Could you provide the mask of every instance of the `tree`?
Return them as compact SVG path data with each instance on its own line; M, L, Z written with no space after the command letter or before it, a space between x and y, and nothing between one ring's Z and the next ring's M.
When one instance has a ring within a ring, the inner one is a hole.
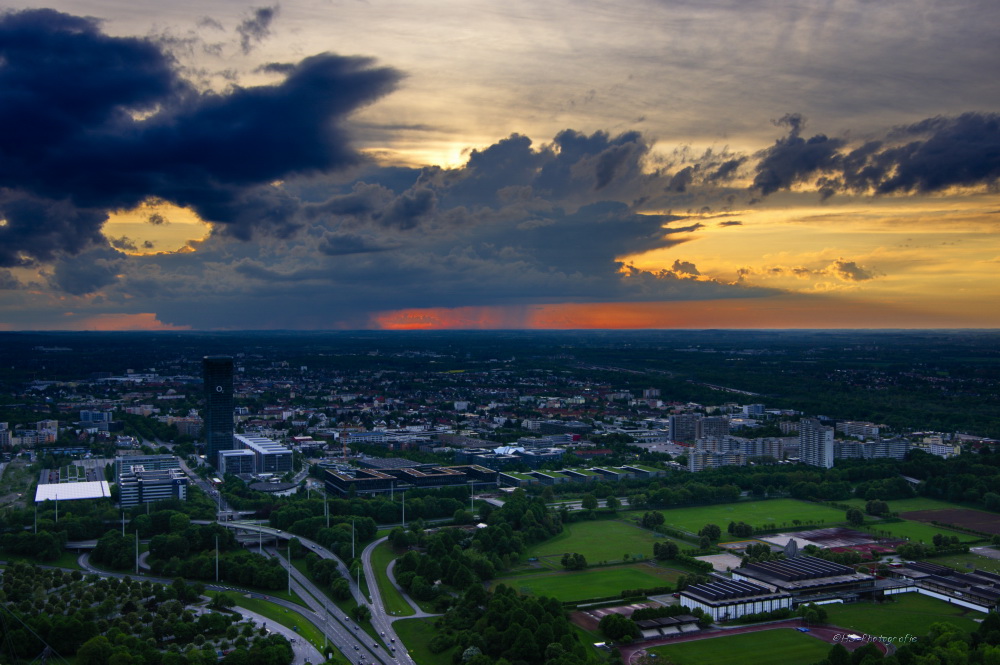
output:
M362 604L360 604L351 609L350 614L355 621L362 623L370 620L372 615L369 606Z
M583 570L588 566L585 558L582 554L576 553L565 553L561 560L561 565L568 570Z
M599 623L599 629L605 637L613 641L623 641L631 639L639 634L639 630L635 622L622 615L615 613L611 613L604 616Z
M621 506L621 502L617 498L613 496L609 496L606 500L606 506L609 510L613 511L617 511Z
M655 559L664 560L675 559L679 553L679 547L674 541L666 541L661 543L654 543L653 551Z
M861 526L864 522L864 515L862 511L856 508L852 508L846 511L845 519L851 526Z
M105 636L96 636L84 643L77 652L77 662L81 665L106 665L112 654L112 645Z
M595 510L598 506L598 502L596 497L592 494L587 494L582 498L581 505L583 509L588 510Z
M712 524L706 524L698 533L698 535L706 537L713 541L719 540L721 536L721 529L718 525Z
M643 514L641 522L642 526L653 529L664 524L665 522L665 518L663 514L659 512L651 511Z

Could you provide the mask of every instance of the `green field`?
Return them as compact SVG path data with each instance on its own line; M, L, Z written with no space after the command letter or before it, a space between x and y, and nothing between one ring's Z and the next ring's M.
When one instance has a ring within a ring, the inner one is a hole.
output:
M926 560L929 562L949 566L963 572L970 572L974 569L978 569L998 574L1000 574L1000 560L985 557L971 552L967 554L959 554L932 558Z
M626 553L632 558L651 558L654 542L662 542L666 539L633 524L615 520L598 520L577 522L565 525L563 531L554 537L530 548L524 556L528 558L538 558L550 568L558 568L563 554L568 552L582 554L589 564L622 561ZM683 549L692 547L690 543L675 541Z
M627 589L648 588L673 584L682 573L676 570L644 563L593 569L576 572L563 572L519 575L501 578L494 581L493 586L504 584L523 594L553 597L561 601L579 601L618 595L622 591Z
M377 545L372 554L371 560L377 583L384 606L388 613L394 616L410 616L414 614L414 610L405 600L398 589L391 583L386 572L388 565L396 556L388 542Z
M349 662L337 649L327 643L321 631L302 616L292 612L285 608L260 599L249 598L244 596L234 596L237 605L260 615L271 621L292 629L312 644L322 653L325 646L327 651L335 654L334 662L340 663Z
M403 619L393 622L392 626L411 656L418 665L451 665L453 653L458 648L453 646L441 653L432 654L427 645L436 634L434 627L434 618L415 618L413 619Z
M907 499L887 501L890 511L899 513L911 511L949 509L962 509L967 507L961 505L931 498L921 497L915 497ZM864 510L867 501L863 499L851 499L839 503L843 503Z
M843 523L845 519L844 511L814 503L790 499L770 499L772 500L743 502L686 508L661 510L666 519L665 526L695 533L708 523L719 525L722 530L723 536L727 536L726 529L731 521L743 521L755 527L773 523L794 530L793 520L799 520L802 524L813 525L822 524L830 526ZM642 515L640 511L631 515Z
M982 540L981 537L952 530L939 526L910 521L899 522L886 524L876 523L869 525L872 529L876 530L875 535L880 536L884 535L876 532L886 531L890 533L891 537L906 538L913 542L921 542L931 544L934 536L939 533L948 537L957 536L960 542L972 542Z
M958 626L965 631L974 630L978 624L972 619L983 619L984 614L956 606L940 600L913 592L894 596L895 601L878 604L862 603L839 605L832 604L824 606L828 614L827 623L852 630L861 634L893 636L901 637L910 634L917 636L925 635L933 623L944 621Z
M789 628L783 628L762 632L698 640L678 644L651 648L647 651L674 665L729 665L737 661L740 665L808 665L824 659L828 654L832 646L816 638Z

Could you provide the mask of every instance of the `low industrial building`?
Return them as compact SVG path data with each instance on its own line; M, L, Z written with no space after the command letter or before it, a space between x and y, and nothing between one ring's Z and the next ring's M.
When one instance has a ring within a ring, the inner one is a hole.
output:
M745 615L776 611L780 609L790 609L792 605L792 595L788 592L774 590L768 587L742 580L714 577L711 582L689 586L682 591L680 597L680 604L692 609L700 608L715 621L733 620Z
M499 475L497 471L476 465L464 465L449 467L442 467L434 465L419 465L415 467L404 466L397 468L328 468L324 470L324 479L327 490L345 497L353 492L357 494L372 494L389 493L419 488L435 488L464 485L472 483L476 485L496 486Z
M858 595L872 592L875 587L875 578L870 575L855 572L853 568L840 564L809 556L801 556L793 558L750 563L732 571L733 579L761 585L778 592L790 593L795 599L796 604L821 600L824 597L833 597L837 595Z
M910 580L914 583L918 592L961 604L985 612L997 610L1000 605L1000 575L986 571L975 569L971 572L963 573L947 567L927 562L911 562L900 568L892 569L892 576Z
M635 622L642 635L646 639L655 639L681 636L700 630L697 623L698 619L691 615L679 615L672 617L665 617L654 619L640 620Z

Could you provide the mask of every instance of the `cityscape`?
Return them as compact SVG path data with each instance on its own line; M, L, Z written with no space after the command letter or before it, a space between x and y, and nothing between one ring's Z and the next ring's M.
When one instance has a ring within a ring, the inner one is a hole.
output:
M34 632L9 639L3 653L14 662L40 655L106 663L125 646L147 662L414 663L631 663L706 655L707 645L742 639L763 654L779 634L792 663L837 658L836 647L888 663L925 645L900 645L871 613L888 606L908 619L928 611L951 617L948 630L981 634L1000 601L1000 537L996 421L987 419L982 430L945 428L932 410L907 426L891 408L902 393L921 403L912 378L933 379L925 400L957 398L948 418L977 423L978 402L993 403L1000 385L995 337L985 332L791 332L775 334L707 331L623 333L284 333L280 334L6 333L0 446L2 450L8 638L18 622ZM39 583L111 590L147 607L146 617L124 622L128 607L78 604L75 612L16 602L18 579L62 569L63 574ZM829 373L825 358L851 377L848 390L866 395L862 421L834 398L819 412L805 409L797 384L774 392L770 377L806 365L808 372ZM39 630L37 606L83 624L72 637ZM538 613L549 637L532 637L512 613ZM875 632L883 639L834 639Z
M17 0L0 8L0 665L1000 665L1000 78L1000 3L995 0L600 0L277 1Z

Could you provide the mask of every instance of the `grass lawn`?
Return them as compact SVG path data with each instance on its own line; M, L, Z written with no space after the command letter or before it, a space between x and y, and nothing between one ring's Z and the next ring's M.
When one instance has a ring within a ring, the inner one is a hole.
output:
M907 499L887 501L890 511L899 513L911 511L951 509L962 509L968 507L962 505L931 498L921 497L915 497ZM864 510L867 500L856 498L840 502Z
M932 543L934 535L941 534L948 537L957 536L960 542L968 542L981 541L982 537L951 530L940 526L910 521L903 521L889 524L874 523L869 525L876 535L883 536L877 532L888 531L892 537L907 538L912 542L923 542L927 544Z
M618 595L622 590L672 585L682 573L676 570L647 564L634 564L572 572L557 572L541 574L532 574L506 577L495 580L493 586L504 584L523 594L553 597L561 601L578 601Z
M809 665L825 658L832 646L820 640L789 628L783 628L754 633L706 639L652 648L647 651L675 665L729 665L737 661L740 665L771 665L778 663L785 665Z
M971 552L967 554L959 554L927 559L928 562L949 566L963 572L970 572L974 569L978 569L998 574L1000 574L1000 560L985 557Z
M435 620L429 618L399 619L393 623L393 628L417 665L451 665L453 653L458 649L454 646L441 653L432 654L427 646L436 633L433 625Z
M824 606L828 614L828 623L871 635L904 636L908 633L917 636L925 635L933 623L942 621L954 624L967 631L974 630L977 626L973 618L983 619L983 614L914 592L892 596L896 601L878 604L870 603L859 603L843 605L832 604Z
M742 521L755 527L773 523L779 526L786 524L788 530L795 530L792 520L799 520L804 524L833 526L844 522L845 516L844 511L814 503L790 499L771 499L771 500L740 502L696 507L661 510L665 518L665 526L696 533L707 524L717 524L722 530L723 536L727 536L727 526L732 521ZM641 516L642 512L630 513Z
M522 558L538 557L547 567L559 569L561 556L566 552L582 554L590 564L621 561L626 553L633 558L652 558L653 544L669 539L662 537L657 538L654 533L627 522L612 520L598 520L576 522L565 525L563 531L554 537L530 548ZM691 544L675 540L682 549L690 548Z
M399 591L390 581L386 572L388 565L396 556L388 542L384 542L377 547L372 554L372 565L385 609L393 616L410 616L414 614L414 610L405 600Z
M305 618L293 613L285 608L263 600L239 596L234 598L237 605L265 617L269 620L295 630L302 638L307 640L322 653L324 652L325 637L312 623L308 622ZM334 662L349 662L337 649L328 644L327 651L332 651L335 655Z

